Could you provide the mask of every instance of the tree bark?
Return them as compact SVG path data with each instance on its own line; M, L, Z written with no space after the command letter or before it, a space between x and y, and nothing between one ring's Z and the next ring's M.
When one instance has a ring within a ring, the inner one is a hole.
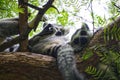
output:
M26 5L23 3L26 2L27 4L28 0L18 0L19 6L19 7L24 9L23 12L24 13L19 13L19 27L20 35L22 35L26 30L28 26L28 22L27 24L28 20L28 9ZM22 51L29 51L27 49L28 41L28 37L26 37L26 39L20 42L20 51L24 52Z
M62 80L60 76L60 74L56 66L55 59L49 56L45 56L44 54L44 56L40 54L36 54L27 52L21 53L23 52L9 53L2 53L1 51L0 58L1 56L0 60L1 64L0 62L0 80L56 80L54 79L58 80Z
M0 80L63 80L61 75L57 68L56 59L52 57L44 55L38 54L27 52L21 52L9 53L5 53L1 52L0 57ZM95 48L93 48L96 44L99 45L109 44L104 41L104 29L101 29L96 33L90 42L91 43L87 46L88 47L81 52L81 53L85 54L87 50L86 49L89 48L93 53L93 57L92 55L89 59L82 61L81 62L81 57L80 59L79 55L76 55L77 63L77 65L79 72L84 72L85 69L90 65L96 66L99 62L99 56L95 53L98 51L93 49ZM120 24L120 18L119 16L116 20L109 24L108 24L106 28L110 28L117 24L118 28ZM117 48L118 51L120 51L120 41L116 42L115 40L113 44L117 45L113 47ZM112 45L107 45L110 46Z

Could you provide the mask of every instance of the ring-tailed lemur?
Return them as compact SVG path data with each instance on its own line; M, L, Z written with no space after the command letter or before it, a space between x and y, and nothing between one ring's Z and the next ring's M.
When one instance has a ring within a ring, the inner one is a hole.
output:
M70 43L66 43L66 37L65 39L64 35L60 36L54 35L58 32L56 31L52 33L54 34L52 34L48 37L44 36L47 37L41 40L40 38L40 34L39 36L37 34L37 37L39 37L39 40L36 44L32 45L32 52L39 53L43 53L43 54L52 56L56 58L57 59L57 63L59 68L59 70L62 74L65 80L85 80L84 75L81 73L79 73L76 67L76 64L74 55L74 51L79 51L83 49L88 43L90 39L91 35L90 33L89 35L89 29L87 25L87 24L84 23L81 28L82 29L78 29L74 34L71 39L71 42ZM50 26L49 24L46 28L48 28L49 25L50 28ZM48 30L49 32L49 29Z

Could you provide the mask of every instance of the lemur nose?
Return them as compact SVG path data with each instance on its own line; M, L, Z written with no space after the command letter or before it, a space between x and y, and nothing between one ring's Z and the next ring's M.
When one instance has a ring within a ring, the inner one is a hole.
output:
M59 30L56 34L56 36L61 36L62 34L61 30L60 32Z
M46 25L49 26L53 26L50 24Z

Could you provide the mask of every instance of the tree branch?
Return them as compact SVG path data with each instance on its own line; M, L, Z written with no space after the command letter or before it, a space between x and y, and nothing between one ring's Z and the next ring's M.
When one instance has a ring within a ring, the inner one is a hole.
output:
M4 51L5 49L10 47L13 46L13 45L18 43L26 39L27 35L30 33L33 28L34 28L35 31L40 21L47 10L51 7L53 2L55 1L53 0L49 0L43 7L43 8L39 10L38 14L36 15L35 19L34 19L28 24L29 28L28 26L24 33L14 39L9 42L6 42L0 45L0 52Z
M20 8L24 8L24 12L23 10L24 13L19 13L19 29L20 35L24 33L25 30L28 26L28 10L27 6L22 3L24 2L22 1L27 2L29 1L27 0L20 1L22 0L18 0L18 1ZM29 50L27 49L28 43L28 34L25 39L26 40L21 41L20 44L19 50L23 52L24 50L24 52Z
M38 7L26 2L24 2L24 4L30 7L39 11L41 11L41 8Z

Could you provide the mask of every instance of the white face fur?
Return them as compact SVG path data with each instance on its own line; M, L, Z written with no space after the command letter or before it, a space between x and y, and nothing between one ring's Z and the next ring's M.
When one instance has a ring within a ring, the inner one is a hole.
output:
M71 39L71 42L70 43L74 50L75 51L77 52L82 50L88 43L90 39L92 36L92 35L87 24L85 23L83 23L80 29L77 30L73 35Z

